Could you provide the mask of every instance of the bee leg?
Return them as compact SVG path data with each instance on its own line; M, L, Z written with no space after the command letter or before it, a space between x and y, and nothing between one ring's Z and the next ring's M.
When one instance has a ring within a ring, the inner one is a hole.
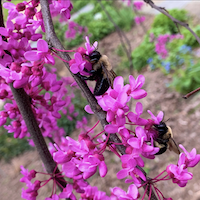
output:
M96 79L96 75L94 74L90 76L84 76L79 73L76 74L83 80L95 80Z

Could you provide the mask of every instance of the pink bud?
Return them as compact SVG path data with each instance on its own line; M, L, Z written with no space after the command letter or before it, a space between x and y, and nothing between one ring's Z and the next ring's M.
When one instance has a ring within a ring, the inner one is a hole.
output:
M32 0L32 5L35 7L37 7L39 3L39 0Z
M94 154L94 157L98 158L100 161L104 161L104 156L101 154Z
M87 145L89 149L93 149L97 146L89 140L87 140L89 139L85 140L86 144Z
M19 12L25 10L25 8L26 8L24 3L18 3L16 6L17 11Z
M86 134L80 134L78 138L79 141L83 140L90 139L88 135Z
M78 51L81 55L85 55L86 54L86 50L82 47L80 47L77 49L77 53Z
M2 89L0 93L0 99L3 99L7 97L8 95L8 94L7 90L3 89Z
M12 126L16 128L21 126L21 123L18 121L13 121L12 125L14 125Z
M19 73L21 70L21 64L16 62L12 62L10 68L10 69Z
M34 16L35 14L35 8L33 7L29 7L25 9L25 15L29 18Z

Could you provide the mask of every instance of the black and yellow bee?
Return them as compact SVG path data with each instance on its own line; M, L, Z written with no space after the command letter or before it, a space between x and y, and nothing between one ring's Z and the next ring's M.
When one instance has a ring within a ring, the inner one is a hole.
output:
M117 76L113 70L112 71L112 67L106 55L101 55L100 52L95 50L88 55L88 60L92 65L92 70L89 71L85 70L91 75L89 76L83 76L81 77L85 80L96 80L96 85L94 89L94 95L97 96L103 95L108 89L111 85L112 88L114 79Z
M154 142L154 144L155 146L160 148L160 150L154 155L159 155L163 153L168 149L173 151L178 154L180 154L179 148L178 147L173 138L173 136L171 128L165 124L165 123L161 121L159 124L155 124L153 125L157 131L158 133L158 135Z

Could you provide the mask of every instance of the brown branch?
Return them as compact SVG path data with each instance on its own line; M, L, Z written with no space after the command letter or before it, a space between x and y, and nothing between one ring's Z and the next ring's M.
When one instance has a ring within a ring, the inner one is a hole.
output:
M149 0L144 0L144 2L145 2L151 6L153 8L157 10L162 13L168 17L176 24L178 24L184 27L191 32L194 37L195 37L199 44L200 44L200 39L195 32L191 29L187 23L183 22L180 21L175 18L168 13L165 8L159 7L154 4L153 1Z
M39 154L41 159L44 164L45 168L48 173L53 174L54 171L56 174L60 172L58 169L55 172L55 167L56 169L57 165L53 159L49 151L43 136L36 120L34 114L32 110L31 105L29 98L29 97L26 93L23 88L17 89L14 88L12 83L9 84L15 100L22 116L26 124L28 131L29 132ZM58 181L62 187L66 187L66 181L62 178L56 181Z
M200 87L190 92L184 96L182 97L185 99L189 98L189 97L199 91L200 91Z

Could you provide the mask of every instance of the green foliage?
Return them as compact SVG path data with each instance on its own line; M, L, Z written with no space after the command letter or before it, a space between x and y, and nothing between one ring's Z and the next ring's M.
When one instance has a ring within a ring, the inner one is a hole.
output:
M191 32L184 28L184 29L181 30L181 32L184 36L183 43L184 44L188 46L194 47L198 47L199 45L199 44L196 39L192 34ZM200 36L200 25L196 25L198 26L192 28L192 30L196 33L199 38Z
M152 70L158 68L166 75L170 74L170 77L172 77L172 81L169 86L173 88L179 92L184 94L189 92L199 87L200 83L200 78L199 80L200 72L200 61L197 60L192 52L192 48L199 46L199 45L195 38L188 30L183 27L179 27L180 31L183 36L183 39L175 39L167 43L168 56L164 59L160 58L160 56L155 53L155 49L156 39L161 35L168 34L173 35L178 33L178 29L171 19L160 13L154 20L152 27L148 32L145 37L144 41L132 52L132 58L135 70L139 71L149 63L149 65ZM172 10L168 12L177 19L184 22L188 21L187 11L183 10ZM200 27L199 25L191 29L200 37ZM150 33L154 35L154 41L150 42L150 37L148 36Z
M167 47L169 54L167 58L166 59L162 59L157 55L153 57L149 63L151 68L153 69L158 68L165 74L169 74L172 78L172 82L168 85L173 88L177 91L183 94L185 94L199 87L200 83L200 78L199 80L200 72L200 63L196 58L191 52L192 48L186 45L179 46L179 44L181 44L180 40L175 40L173 41L167 45Z
M153 23L152 28L156 30L156 36L160 35L161 34L167 34L165 33L173 34L177 34L179 32L177 27L175 23L169 18L166 16L162 14L160 14L156 16ZM183 10L172 9L174 10L169 10L169 14L173 16L175 18L183 22L186 22L188 19L187 11Z
M183 94L185 94L196 89L200 86L200 78L199 80L200 74L200 62L195 63L197 64L190 64L185 66L185 69L178 69L174 72L173 76L173 80L170 86L174 88L179 92Z
M144 40L132 53L132 58L134 69L138 71L141 71L142 68L147 65L147 60L155 55L156 55L155 50L154 52L155 47L154 43L150 42L148 36L146 36Z
M76 12L82 8L83 7L87 5L90 1L89 0L85 1L81 0L71 0L71 2L73 6L73 8L70 14L72 14Z
M8 161L12 158L19 155L24 152L31 149L31 148L26 139L19 139L13 138L13 133L7 133L6 130L2 127L0 127L0 159L5 159L3 160Z
M74 20L77 23L81 26L86 27L88 28L88 32L87 35L91 35L90 40L91 42L100 40L112 32L116 30L113 24L108 18L106 14L102 9L101 6L94 1L89 1L89 3L95 3L95 6L93 10L89 12L79 15L79 17ZM105 7L105 8L109 13L115 23L121 28L125 30L130 30L133 24L134 20L134 14L131 8L123 7L119 8L115 7L113 1L102 1L102 3ZM58 21L55 25L55 30L58 35L59 38L66 47L69 48L73 47L78 45L84 41L84 35L80 35L80 34L75 37L75 39L71 40L65 38L65 32L68 28L65 26L61 26L61 25Z

